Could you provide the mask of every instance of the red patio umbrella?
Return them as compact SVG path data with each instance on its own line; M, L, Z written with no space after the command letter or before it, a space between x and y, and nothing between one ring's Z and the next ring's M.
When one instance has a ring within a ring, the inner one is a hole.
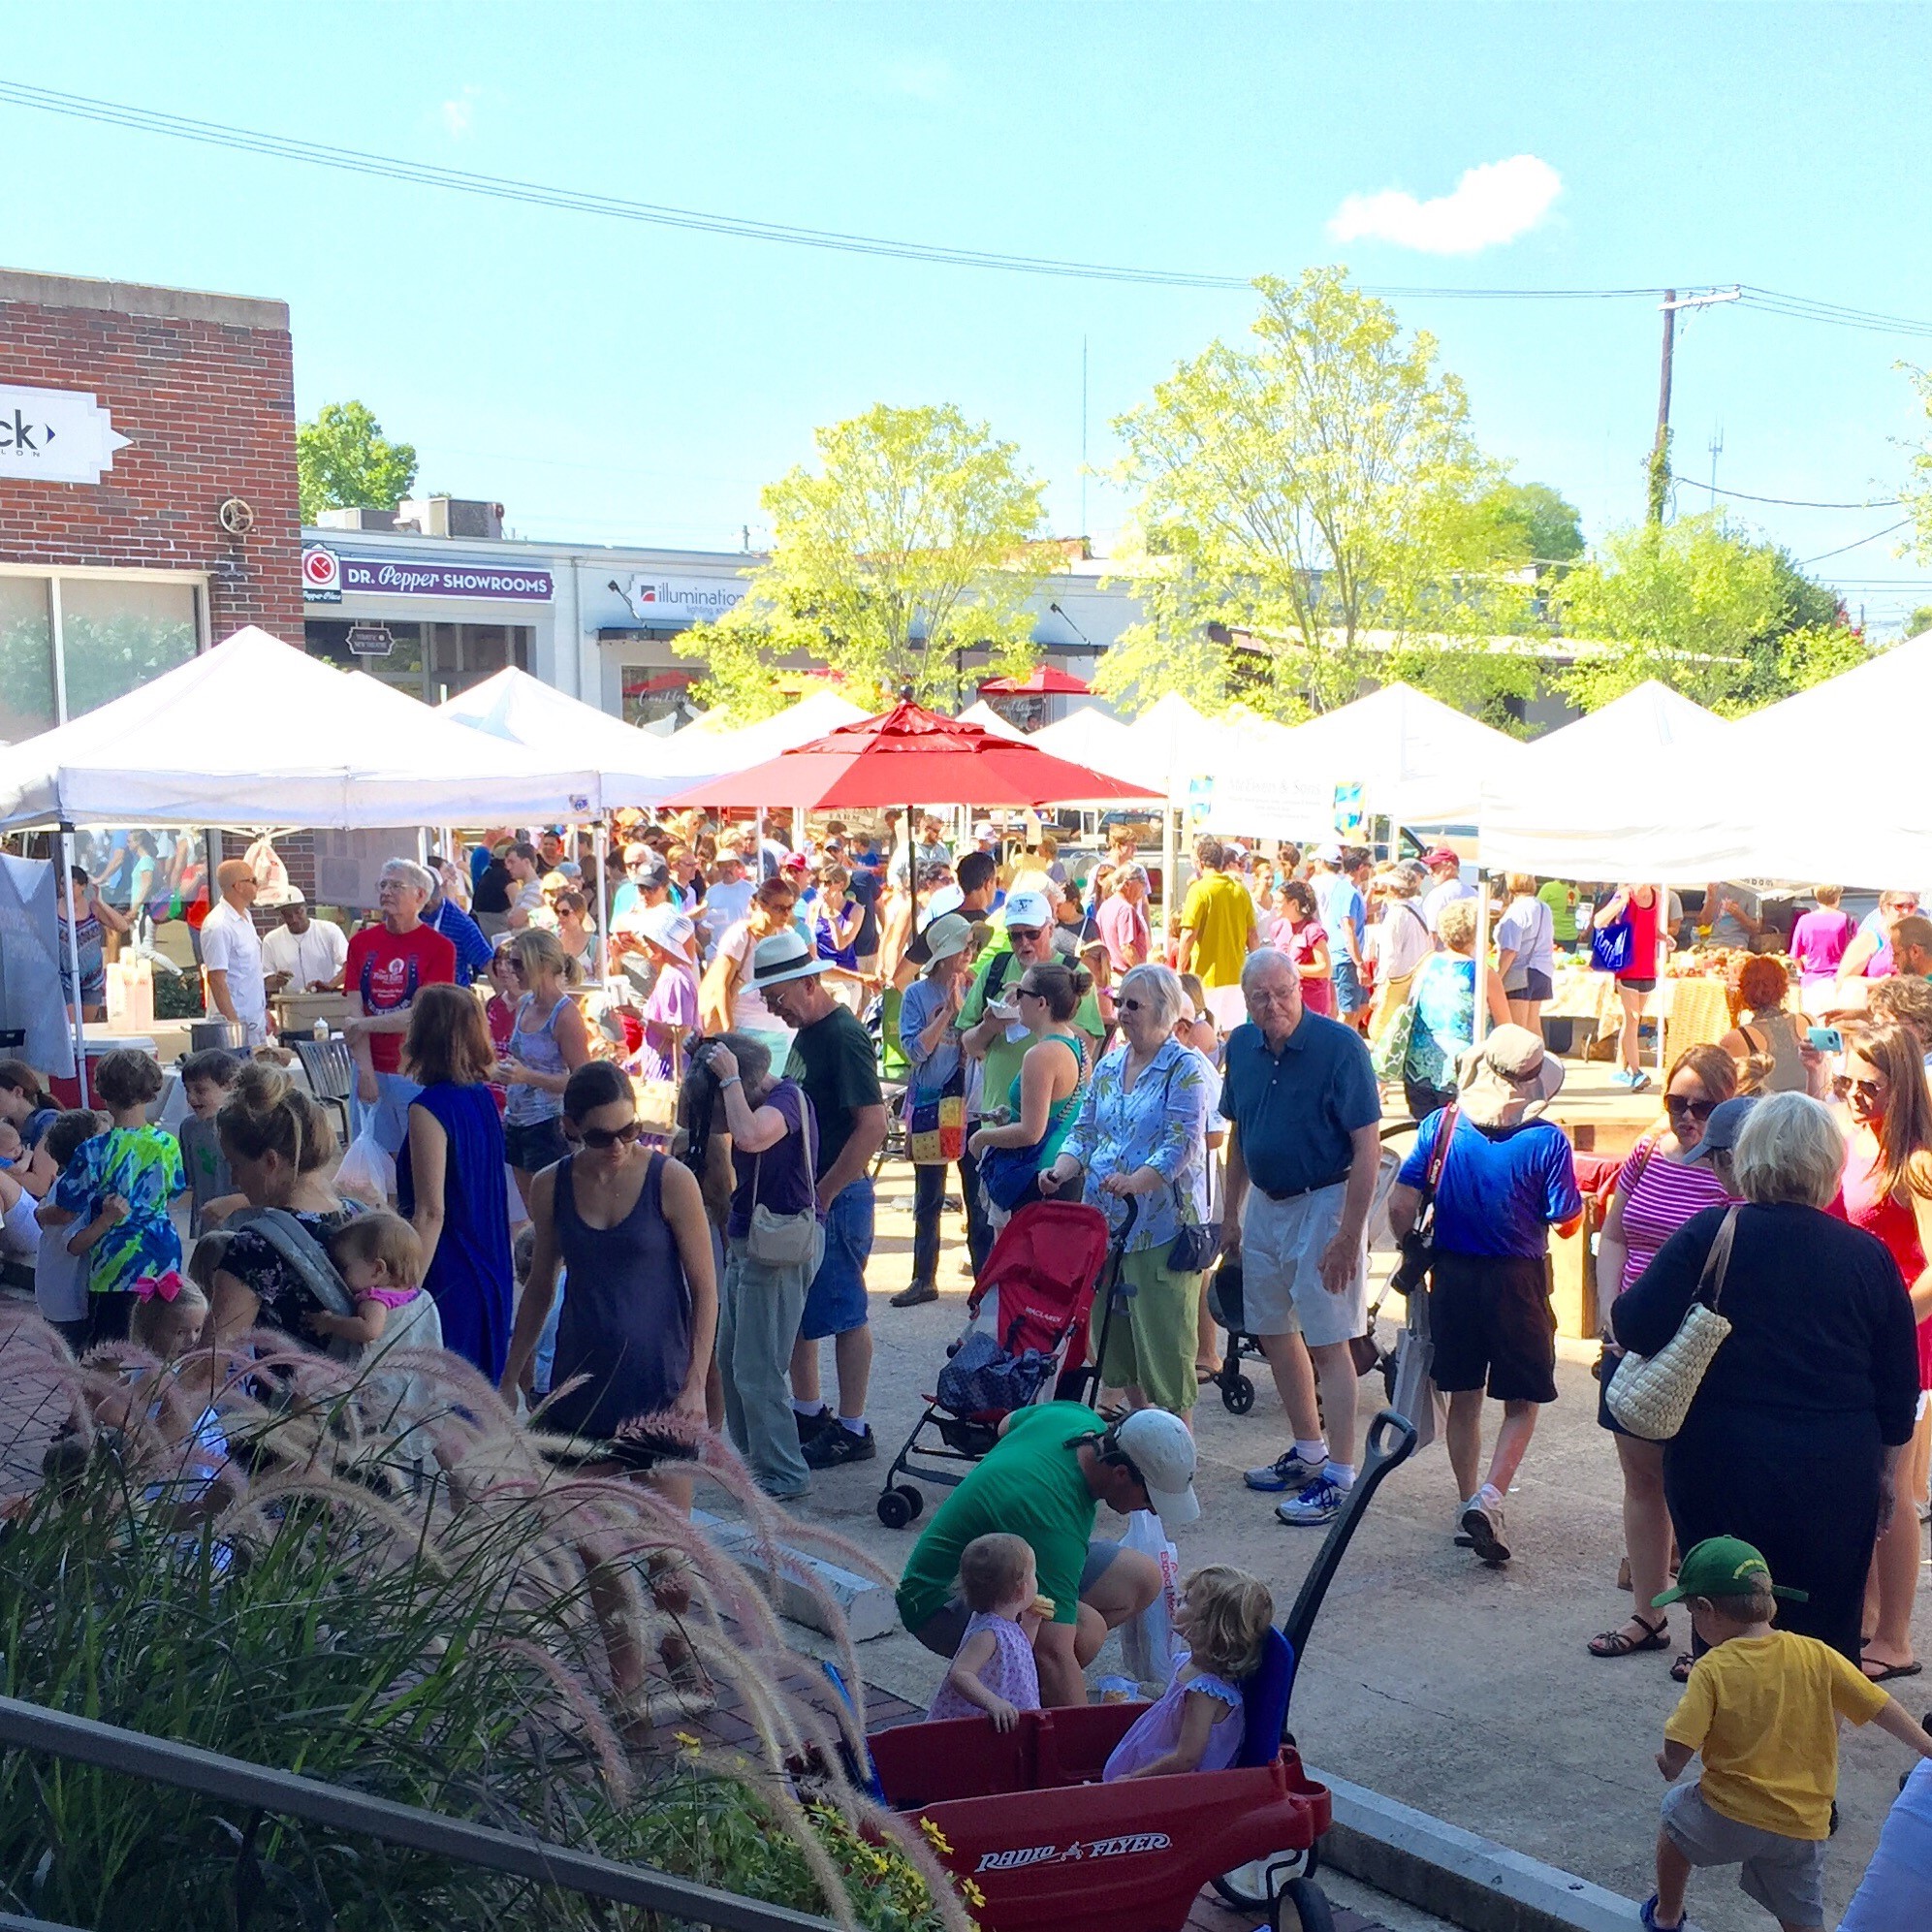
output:
M887 713L852 723L744 771L698 781L666 803L672 808L708 805L776 807L814 809L905 807L910 803L978 806L1034 806L1071 800L1134 799L1158 795L1040 751L1024 740L1012 740L903 701Z
M1092 687L1084 681L1064 671L1049 666L1035 666L1025 679L1001 678L982 681L978 688L982 694L989 693L999 696L1028 695L1092 695Z

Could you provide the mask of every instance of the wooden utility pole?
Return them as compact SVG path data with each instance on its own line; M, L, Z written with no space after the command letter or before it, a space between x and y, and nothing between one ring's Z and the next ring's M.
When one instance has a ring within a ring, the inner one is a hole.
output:
M1676 311L1739 301L1742 290L1734 289L1688 295L1680 301L1676 289L1665 289L1664 295L1658 413L1655 440L1648 463L1648 520L1654 526L1662 524L1671 478L1669 456L1669 418L1672 383Z

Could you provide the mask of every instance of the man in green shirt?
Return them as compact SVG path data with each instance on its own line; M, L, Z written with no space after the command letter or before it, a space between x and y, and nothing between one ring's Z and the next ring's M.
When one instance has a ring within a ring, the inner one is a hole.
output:
M955 1024L965 1054L983 1062L979 1115L967 1122L968 1131L1007 1105L1010 1089L1033 1037L1011 1007L1012 993L1030 965L1052 961L1055 912L1041 893L1022 892L1007 901L1003 913L1010 950L990 952L979 964ZM1083 998L1071 1023L1074 1029L1087 1036L1096 1053L1105 1034L1105 1023L1092 990Z
M1576 917L1578 895L1573 883L1550 878L1539 887L1536 897L1551 911L1554 944L1567 951L1575 951L1578 939Z
M1035 1635L1034 1650L1043 1705L1087 1702L1084 1672L1109 1632L1153 1603L1161 1587L1159 1568L1146 1554L1092 1537L1100 1503L1120 1514L1153 1508L1170 1529L1199 1514L1193 1488L1195 1446L1185 1422L1165 1409L1140 1409L1109 1428L1083 1403L1054 1402L1014 1410L1003 1425L1000 1439L937 1509L907 1561L896 1599L905 1628L935 1654L951 1658L961 1641L969 1613L956 1592L961 1554L975 1537L991 1534L1018 1535L1034 1552L1041 1594L1052 1599L1055 1610Z

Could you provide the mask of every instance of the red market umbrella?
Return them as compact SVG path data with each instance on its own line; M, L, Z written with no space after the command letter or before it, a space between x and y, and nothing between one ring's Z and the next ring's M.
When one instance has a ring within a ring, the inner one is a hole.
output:
M978 687L981 693L1001 696L1026 695L1092 695L1092 687L1084 681L1064 671L1049 666L1035 666L1025 679L1000 678L983 681Z
M905 807L910 802L966 806L1035 806L1072 800L1135 799L1157 795L958 719L944 717L905 700L887 713L852 723L740 773L704 779L665 803L670 808L709 805L816 809Z

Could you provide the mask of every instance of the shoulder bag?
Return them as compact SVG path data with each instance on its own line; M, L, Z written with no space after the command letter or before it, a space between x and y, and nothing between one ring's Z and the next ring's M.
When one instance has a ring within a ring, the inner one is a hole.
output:
M1389 1284L1406 1297L1426 1284L1434 1262L1434 1225L1436 1197L1458 1118L1458 1107L1453 1103L1442 1112L1423 1182L1415 1222L1399 1243L1401 1257L1391 1276Z
M1609 1384L1605 1400L1613 1417L1629 1434L1647 1441L1666 1441L1680 1430L1713 1357L1733 1325L1717 1311L1732 1250L1739 1206L1733 1205L1727 1212L1706 1257L1695 1294L1672 1338L1652 1357L1626 1352Z
M1590 946L1591 969L1614 974L1626 970L1630 965L1633 948L1633 940L1627 903L1625 913L1602 927L1593 923Z
M755 1156L752 1188L753 1204L745 1245L751 1260L763 1266L781 1268L803 1265L813 1268L820 1251L821 1230L815 1209L815 1178L811 1137L812 1114L809 1098L799 1088L800 1121L807 1186L814 1198L805 1211L788 1215L776 1213L757 1199L764 1151Z
M1191 1205L1183 1199L1180 1182L1170 1182L1179 1228L1166 1255L1165 1267L1179 1274L1202 1274L1212 1265L1220 1248L1221 1230L1219 1223L1190 1220ZM1179 1063L1171 1066L1163 1084L1162 1106L1164 1110Z
M1402 1078L1407 1061L1416 1020L1415 993L1422 974L1429 963L1427 958L1410 974L1409 997L1392 1014L1382 1033L1372 1048L1372 1068L1378 1081L1391 1082Z

